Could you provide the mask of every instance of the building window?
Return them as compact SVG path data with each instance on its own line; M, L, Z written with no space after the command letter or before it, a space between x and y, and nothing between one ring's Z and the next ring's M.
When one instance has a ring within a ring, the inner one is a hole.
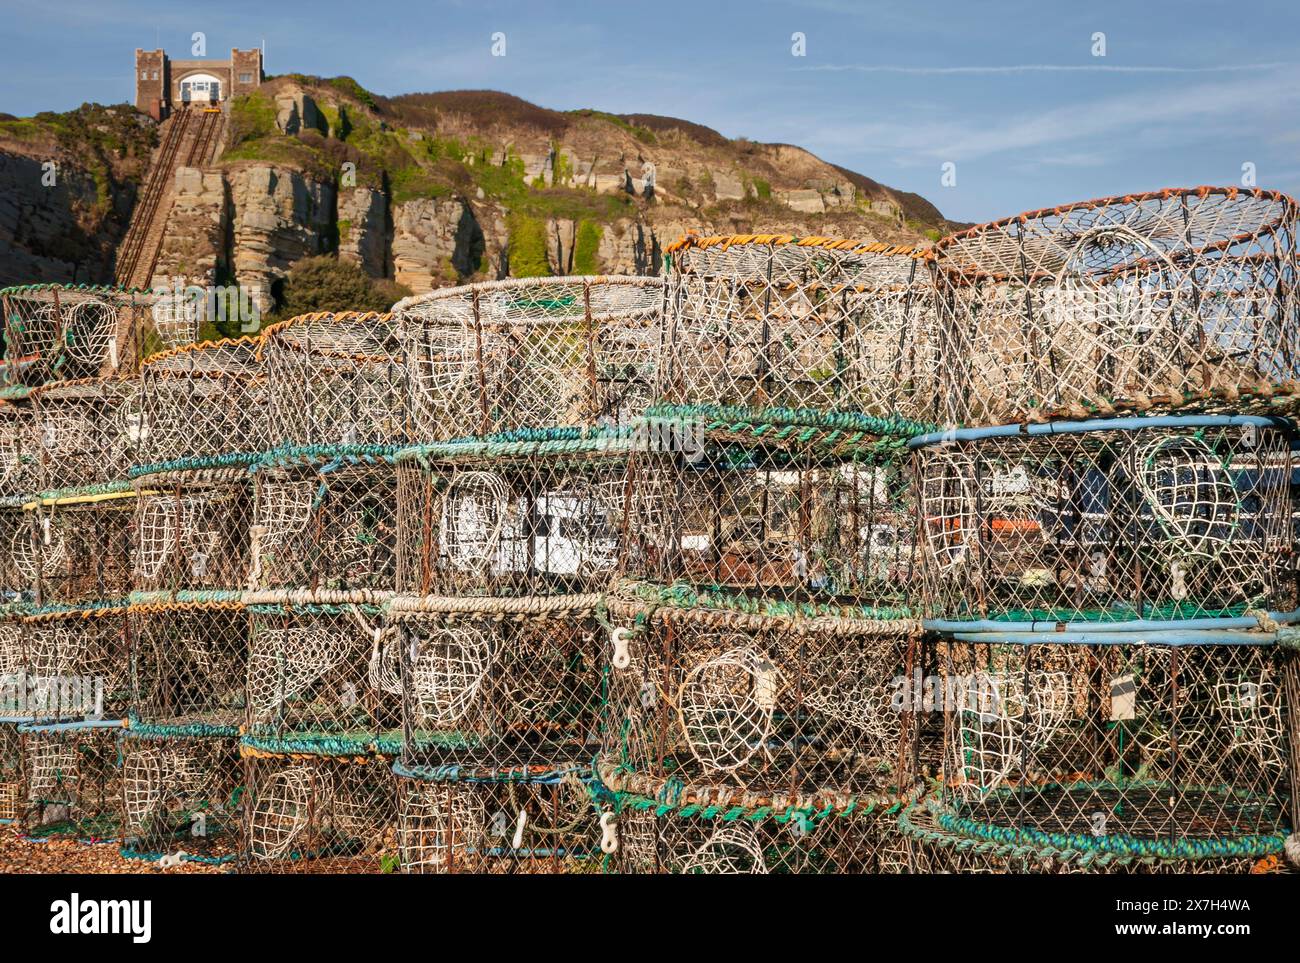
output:
M149 72L146 70L142 70L140 74L140 80L149 80Z
M239 82L242 84L251 84L253 81L253 77L252 73L245 72L239 74Z
M155 80L159 80L159 73L156 69L152 73L152 77L151 79Z

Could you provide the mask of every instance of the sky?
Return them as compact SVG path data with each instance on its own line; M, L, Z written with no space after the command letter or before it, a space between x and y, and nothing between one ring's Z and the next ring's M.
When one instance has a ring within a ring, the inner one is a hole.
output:
M347 74L381 95L456 89L497 89L553 109L591 108L682 117L735 137L796 144L893 187L922 194L951 220L977 222L1082 199L1176 186L1244 183L1300 194L1300 3L1290 0L1065 3L1046 0L853 2L849 0L719 3L654 0L650 2L376 2L320 0L305 4L227 0L208 5L131 0L0 0L5 52L0 111L18 115L133 99L133 49L162 47L175 57L189 58L192 34L203 32L209 56L265 43L268 73ZM505 34L505 56L493 56L494 34Z

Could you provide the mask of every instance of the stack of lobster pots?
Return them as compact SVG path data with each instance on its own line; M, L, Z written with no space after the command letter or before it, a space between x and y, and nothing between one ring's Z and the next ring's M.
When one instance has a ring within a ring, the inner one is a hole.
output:
M588 789L600 735L610 651L602 600L628 538L627 479L635 423L653 400L662 331L663 282L643 277L511 279L440 291L402 301L394 308L407 358L411 418L421 443L397 454L398 595L390 605L389 624L400 644L403 741L399 763L399 857L406 872L575 872L598 865L598 828Z
M912 439L927 641L916 686L927 711L943 719L942 759L929 792L900 815L913 867L920 871L1081 871L1264 872L1300 860L1300 840L1295 836L1298 699L1295 428L1292 420L1300 357L1294 200L1268 191L1200 188L1077 203L973 228L939 242L934 257L941 420L962 426Z
M123 852L169 864L186 861L217 865L232 864L240 850L242 778L238 743L244 716L249 620L241 594L246 588L253 507L252 467L266 446L267 386L256 340L246 338L185 345L156 353L142 364L138 439L129 476L136 503L132 540L133 573L128 612L130 647L130 706L121 746Z
M396 869L394 780L390 768L400 746L401 692L394 635L385 630L382 614L394 592L397 565L395 452L410 437L405 407L405 370L393 320L389 314L349 313L307 314L263 330L257 355L267 390L264 417L268 447L250 466L252 507L246 590L240 599L250 621L244 681L244 720L239 749L244 761L243 838L239 870L258 872L378 872Z
M185 306L113 290L45 286L5 289L0 395L0 817L33 838L120 839L122 854L169 866L187 861L253 872L1271 872L1299 863L1300 566L1296 566L1300 380L1295 201L1269 191L1199 188L1085 202L975 227L924 249L781 235L686 237L666 252L664 277L550 277L478 283L403 299L390 313L315 313L273 325L254 338L202 342Z
M116 739L125 721L129 692L126 620L131 580L131 530L135 496L126 474L138 437L138 360L149 331L149 298L116 289L39 285L1 290L5 344L0 401L0 594L0 821L14 823L29 839L68 836L95 841L118 838L120 786Z
M605 683L607 696L595 791L608 868L629 873L870 872L895 868L903 858L892 831L901 799L913 776L916 720L894 697L895 681L910 677L920 649L920 623L912 609L914 507L906 443L927 429L908 399L923 395L933 376L927 345L915 343L919 320L931 309L928 268L912 249L819 238L740 236L685 239L673 248L666 282L659 384L624 480L623 550L605 607L611 633Z

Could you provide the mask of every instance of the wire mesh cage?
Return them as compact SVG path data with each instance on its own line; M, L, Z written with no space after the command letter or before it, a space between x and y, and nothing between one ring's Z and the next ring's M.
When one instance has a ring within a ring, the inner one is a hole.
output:
M20 694L24 709L15 715L38 721L121 719L125 715L128 699L128 655L125 626L126 600L111 600L72 606L50 605L29 608L20 618L21 669L26 683ZM0 630L8 631L8 622Z
M863 416L662 407L653 409L645 429L651 439L631 455L626 482L626 521L620 570L631 577L667 584L677 581L722 588L772 601L905 607L915 578L913 501L903 448L912 424Z
M1122 624L1228 628L1258 625L1260 616L1291 621L1296 615L1291 430L1282 422L1256 417L1205 415L1091 421L955 431L919 439L915 457L926 603L936 629L1000 625L1007 631L1064 624L1082 628Z
M193 458L206 465L216 458L228 460L239 455L260 452L269 446L267 383L259 353L259 340L243 338L189 345L155 354L143 363L141 374L140 428L135 461L143 465L172 464Z
M393 591L396 578L396 479L392 449L372 446L311 449L294 449L271 453L254 468L254 522L251 534L252 569L248 580L254 588L302 588L317 590Z
M873 415L903 414L915 418L930 418L939 361L933 331L934 295L929 269L916 249L874 243L777 235L687 236L668 249L673 263L665 283L665 353L660 365L661 399L678 403L864 412Z
M243 596L252 616L247 668L245 744L261 751L344 757L361 756L381 750L395 751L401 727L400 657L396 630L384 624L379 600L359 594L336 593L328 595L288 592L259 592Z
M1209 632L1198 638L1184 632L1074 642L1016 641L1014 636L975 634L937 643L939 674L919 711L942 713L945 724L943 779L931 823L942 832L976 841L1013 845L1046 857L1102 856L1160 862L1280 857L1290 830L1291 779L1288 728L1297 669L1294 656L1261 633Z
M1026 214L974 228L943 240L936 248L940 349L945 359L942 420L961 423L1009 421L1032 409L1079 409L1121 401L1182 400L1185 396L1284 384L1300 375L1300 303L1296 299L1296 204L1290 197L1270 191L1205 187L1101 199Z
M4 315L4 352L3 375L6 384L38 385L53 380L70 380L135 372L144 347L157 336L153 316L154 295L105 287L48 284L6 288L0 291Z
M121 794L121 774L118 762L119 723L80 723L46 724L33 723L20 725L26 784L22 825L28 837L42 838L70 836L93 841L106 841L116 838L119 830L119 809Z
M26 640L23 628L23 618L36 607L30 602L9 601L0 606L0 724L31 719L28 696L27 681L29 670Z
M237 593L183 591L162 593L133 591L129 608L131 700L129 712L134 732L164 737L236 737L245 718L245 690L249 642L249 618Z
M617 846L603 867L609 872L632 874L706 874L729 875L802 874L852 874L890 872L896 869L889 860L889 843L896 832L898 802L885 797L864 803L849 810L755 810L716 804L709 799L661 793L660 797L617 792L609 793L608 810Z
M940 799L928 798L912 803L898 816L898 838L902 844L897 872L929 874L1163 874L1194 875L1217 874L1278 874L1295 872L1279 852L1261 856L1208 856L1197 859L1146 857L1123 853L1110 853L1086 846L1026 844L983 839L944 828L947 813Z
M389 625L398 631L393 654L402 659L404 737L401 758L407 769L429 778L445 779L454 770L461 778L522 783L551 780L554 774L588 769L599 744L602 680L608 655L594 616L599 596L582 596L506 598L398 597L389 606Z
M40 471L42 449L34 412L31 403L25 398L0 401L0 498L28 494L41 488Z
M126 597L132 585L131 529L135 510L135 494L130 484L124 481L49 492L29 503L28 531L16 533L13 545L16 565L30 579L43 603L77 603Z
M250 535L253 519L253 482L246 466L237 464L165 471L134 477L135 511L132 527L132 555L135 587L142 590L239 590L248 585L251 564Z
M406 409L406 368L393 317L386 313L324 312L301 316L272 326L262 331L260 353L269 388L269 439L271 445L339 445L390 444L408 437Z
M538 440L515 440L507 436L482 442L429 445L405 450L397 454L398 590L423 595L490 595L513 596L587 593L604 588L617 567L625 532L625 486L630 437L620 432L600 430Z
M241 872L276 873L375 873L396 871L398 864L396 840L397 803L391 768L381 757L292 759L250 755L245 753L244 835L239 866Z
M163 856L180 856L183 860L218 865L236 860L240 845L243 771L236 738L178 738L142 735L132 727L124 730L121 748L121 827L123 856L153 860Z
M622 423L640 414L655 397L662 333L663 281L655 277L614 276L509 279L439 290L402 300L393 308L407 357L410 411L415 438L428 442L522 428L536 429Z
M0 721L0 826L17 823L23 818L25 803L25 790L23 740L16 723Z
M55 383L34 389L29 395L33 407L40 450L40 490L56 490L109 482L126 477L140 437L139 380L104 378Z
M584 778L574 771L525 782L436 781L419 778L399 778L397 843L402 871L409 874L511 874L580 873L597 871L599 830Z
M733 595L692 593L677 588L622 587L608 599L610 618L619 626L613 633L599 774L606 786L654 798L668 778L682 791L730 808L851 809L857 799L895 792L909 784L914 766L911 748L914 719L898 696L913 670L918 624L910 619L880 619L867 609L854 618L847 611L790 613Z
M0 597L6 604L33 598L38 568L36 540L39 536L35 512L23 510L21 498L0 499Z

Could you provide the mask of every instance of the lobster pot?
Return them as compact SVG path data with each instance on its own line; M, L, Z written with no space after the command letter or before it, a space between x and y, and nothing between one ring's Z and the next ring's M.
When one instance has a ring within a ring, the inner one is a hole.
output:
M933 628L1001 628L1009 632L1062 625L1084 630L1102 623L1148 627L1253 628L1266 612L1283 621L1296 617L1296 576L1293 564L1292 433L1283 423L1260 418L1216 415L1092 421L967 430L918 438L915 455L926 601Z
M1166 874L1191 875L1214 874L1275 874L1295 872L1279 852L1266 855L1214 856L1192 859L1136 855L1125 852L1111 854L1085 844L1073 846L1063 840L1060 847L998 842L971 837L951 828L952 818L939 800L922 800L903 811L898 818L898 836L903 842L902 853L904 860L896 871L926 874Z
M18 714L37 720L122 718L128 699L128 657L126 637L126 602L113 600L83 607L49 606L34 609L21 620L23 671L26 677L26 711Z
M438 446L405 450L397 455L397 588L413 594L530 596L591 593L604 587L616 570L626 530L625 495L627 453L625 437L598 435L576 441L500 443L490 456L480 452L480 445Z
M26 511L17 503L20 499L2 499L0 503L0 597L8 601L26 597L33 591L40 566L38 562L36 540L38 536L37 518L34 512Z
M256 588L274 589L291 587L321 590L393 591L396 579L396 478L390 451L339 448L303 454L270 455L254 471L254 522L251 534L252 570L248 581Z
M378 743L393 741L401 725L401 675L397 633L384 625L379 605L338 596L323 604L291 599L288 593L247 593L252 620L246 679L246 743L267 752L294 752L330 755L362 755L374 750Z
M222 601L206 599L207 593L154 594L138 591L132 595L129 611L130 639L130 718L148 725L165 727L170 732L191 737L236 736L245 716L244 692L249 644L249 619L237 597Z
M938 644L940 676L913 697L915 711L944 713L945 757L937 823L942 830L973 840L1011 844L1048 854L1056 848L1105 855L1195 862L1208 858L1258 858L1280 854L1291 825L1288 814L1291 786L1288 726L1295 710L1296 661L1263 633L1207 633L1198 641L1191 633L1095 635L1080 641L1016 641L1008 635L968 635Z
M257 452L269 447L267 386L256 340L245 338L189 345L153 355L142 364L140 413L141 427L136 462L148 465L166 464L181 459L211 459L222 454Z
M153 328L153 295L98 287L65 287L58 285L31 285L0 290L0 301L3 305L5 347L3 369L6 384L35 386L54 380L69 380L132 373L138 364L142 345Z
M32 406L24 399L0 400L0 498L21 496L40 488L40 466L42 449Z
M916 623L835 616L787 617L754 613L741 597L687 595L667 589L609 601L611 617L623 630L614 632L600 771L630 772L659 784L669 777L688 794L713 798L730 806L809 809L846 808L855 796L889 791L904 784L912 767L912 714L904 710L898 695L911 673Z
M408 366L410 411L416 439L429 442L506 430L622 423L641 414L655 396L662 335L663 280L649 277L558 277L502 280L434 291L403 300L393 308Z
M22 618L34 608L30 603L10 602L0 608L0 719L25 717L23 689L25 685L25 675L28 670L26 643Z
M864 412L868 414L930 418L938 362L932 322L934 303L929 269L914 249L875 243L768 235L702 238L690 235L669 248L673 266L666 279L664 356L660 363L661 399L680 403Z
M388 873L397 869L396 824L397 806L393 774L383 758L284 758L244 755L243 840L239 864L240 872L267 873Z
M588 765L599 747L602 675L608 659L607 642L593 619L598 595L566 598L492 599L489 607L477 607L459 598L395 598L390 608L390 623L400 628L400 650L404 657L404 718L403 763L412 768L456 771L482 778L529 779L531 774Z
M597 872L599 865L599 827L584 778L577 772L553 773L544 780L521 782L433 781L421 778L398 778L397 844L402 872L410 874L533 874Z
M117 836L121 790L121 774L118 762L118 728L114 725L76 723L59 725L25 724L19 727L22 739L26 785L22 823L28 834L40 837L73 836L81 839L106 840Z
M0 826L11 824L20 820L24 814L25 792L23 742L16 723L0 723Z
M407 437L408 428L405 410L406 377L404 357L390 314L342 312L309 314L273 326L262 332L260 352L269 387L269 440L272 445L334 445L389 444Z
M610 812L618 848L604 866L607 872L634 874L854 874L892 872L898 868L890 861L888 841L895 835L896 805L891 799L858 800L851 812L831 807L820 811L788 810L773 812L710 804L707 800L680 800L674 805L655 797L620 791L615 794Z
M125 477L141 434L140 426L138 381L114 378L103 378L51 384L31 392L40 458L41 490L58 490L109 482Z
M1271 389L1300 375L1300 306L1296 299L1296 202L1282 194L1260 190L1198 188L1088 201L995 222L946 238L936 246L944 408L940 421L997 423L1037 409L1073 411L1120 402L1181 401L1188 396Z
M914 507L902 446L904 435L885 434L902 426L867 418L801 417L722 411L700 419L659 408L664 417L651 417L644 429L653 441L632 454L627 473L621 571L633 578L668 584L678 581L752 594L772 602L845 604L892 608L907 605L920 585L914 574Z
M143 590L236 590L248 585L250 558L250 530L253 518L252 479L245 466L182 469L140 476L134 479L135 513L132 536L135 588Z
M33 503L26 535L17 535L15 545L31 543L30 553L25 548L14 560L24 575L29 571L44 603L77 604L101 599L126 597L132 586L132 523L136 508L134 492L128 482L117 483L70 489L48 495Z
M180 852L185 860L214 864L234 861L240 846L243 772L236 738L178 738L156 730L143 735L133 728L125 730L121 748L121 797L122 853L127 857L151 859Z

